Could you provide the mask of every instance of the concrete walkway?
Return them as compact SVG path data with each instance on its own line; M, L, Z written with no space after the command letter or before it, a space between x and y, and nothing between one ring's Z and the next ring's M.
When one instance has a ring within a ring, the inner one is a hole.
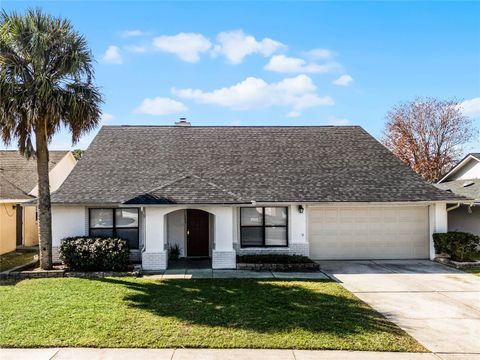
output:
M142 277L149 279L200 279L223 278L253 278L257 279L262 278L269 279L305 279L328 280L328 276L322 272L283 272L261 271L235 270L223 270L201 269L168 269L161 273L151 274L147 274Z
M470 360L476 354L480 354L480 278L430 261L328 261L320 262L321 268L339 281L346 288L406 331L429 350L435 353L463 353Z
M0 360L74 360L78 359L95 360L128 360L132 359L179 360L299 360L398 360L479 360L480 356L473 354L454 355L450 354L410 353L374 352L328 351L286 350L238 349L115 349L57 348L49 349L0 349Z

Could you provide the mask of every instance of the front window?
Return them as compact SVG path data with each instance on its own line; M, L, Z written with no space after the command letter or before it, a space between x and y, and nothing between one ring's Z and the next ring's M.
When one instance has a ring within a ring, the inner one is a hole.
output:
M90 236L103 236L118 237L126 240L130 249L139 249L139 234L138 209L134 208L125 208L117 209L109 208L107 209L90 209L89 224L89 232Z
M288 211L287 207L262 207L250 208L240 208L240 238L242 247L284 247L288 246Z

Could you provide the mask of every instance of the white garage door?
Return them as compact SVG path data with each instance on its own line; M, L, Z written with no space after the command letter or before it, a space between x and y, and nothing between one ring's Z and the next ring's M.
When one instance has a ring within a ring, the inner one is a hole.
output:
M429 230L428 207L403 207L399 206L377 207L326 207L309 207L308 223L310 250L310 257L315 260L354 259L414 259L429 258Z

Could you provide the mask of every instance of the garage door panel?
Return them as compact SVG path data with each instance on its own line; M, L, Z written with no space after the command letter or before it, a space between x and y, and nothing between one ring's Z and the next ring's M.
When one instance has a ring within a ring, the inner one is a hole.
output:
M322 207L309 209L308 219L309 223L309 232L310 254L311 258L320 260L331 259L393 259L428 258L429 245L428 240L428 207L412 207L391 206L387 207Z

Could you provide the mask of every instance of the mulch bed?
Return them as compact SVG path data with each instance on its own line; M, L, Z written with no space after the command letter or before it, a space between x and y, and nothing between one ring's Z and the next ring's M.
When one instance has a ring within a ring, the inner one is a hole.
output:
M454 261L446 257L437 257L436 259L435 257L435 261L444 265L452 267L458 269L480 268L480 261L462 262Z
M69 277L90 278L115 277L136 276L140 276L140 269L134 268L130 271L91 271L87 272L75 271L70 270L62 264L58 265L54 265L52 270L43 270L38 267L32 267L28 269L19 271L8 271L0 274L0 280L18 280L36 278L52 278Z
M288 264L278 263L259 263L261 264L253 263L237 263L237 269L240 270L268 271L291 272L316 272L320 270L319 264L311 262L313 263L292 263Z

